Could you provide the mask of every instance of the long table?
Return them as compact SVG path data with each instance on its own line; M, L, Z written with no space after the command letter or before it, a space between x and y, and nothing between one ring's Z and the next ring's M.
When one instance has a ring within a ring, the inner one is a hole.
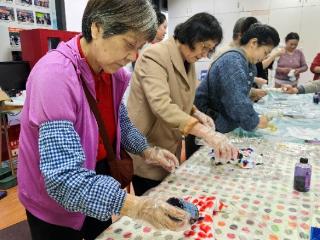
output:
M270 127L252 132L248 132L241 129L235 129L234 134L238 136L259 137L273 141L295 142L302 143L306 140L317 138L320 140L320 126L319 122L320 116L320 104L313 104L313 94L293 95L285 94L277 92L270 92L267 96L254 105L255 110L260 114L273 113L278 113L279 115L272 120Z
M233 143L240 147L250 147L254 149L257 160L263 164L251 169L242 169L235 165L228 165L218 166L212 165L209 154L210 149L203 147L188 160L173 174L169 176L157 187L148 194L155 198L164 199L174 196L182 197L191 196L215 196L227 205L226 209L213 217L214 239L221 240L235 239L244 240L282 240L309 239L310 226L320 227L320 162L319 156L320 146L294 143L273 142L259 138L243 138L233 137ZM127 217L123 217L113 224L97 238L98 240L127 239L139 240L144 239L187 239L182 232L160 231L138 221L137 222ZM294 166L300 156L308 157L313 167L313 171L310 191L306 193L296 192L293 187Z

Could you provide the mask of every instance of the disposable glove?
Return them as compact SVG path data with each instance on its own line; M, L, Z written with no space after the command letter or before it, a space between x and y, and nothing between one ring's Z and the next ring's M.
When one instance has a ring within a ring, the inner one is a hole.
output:
M213 122L212 118L198 110L195 110L193 114L191 115L196 118L204 125L209 128L211 128L215 129L214 120Z
M130 217L134 219L140 219L145 221L151 224L155 227L159 229L169 229L174 231L179 230L186 227L189 223L190 217L189 213L179 208L173 206L169 204L164 201L150 197L142 196L143 197L138 197L128 194L127 195L122 208L120 214Z
M283 116L283 115L282 111L276 110L272 110L274 111L269 111L269 112L262 114L268 119L266 120L270 121L274 118L277 118Z
M233 159L237 159L238 151L238 149L232 145L229 141L226 136L218 132L212 131L214 130L209 130L204 134L203 139L208 146L213 148L215 153L215 158L221 162L223 163L227 163L228 161Z
M154 165L156 166L160 166L169 172L173 172L179 165L179 162L175 155L168 151L159 147L155 146L156 147L150 147L146 149L143 153L143 157L145 158L145 162L148 164Z

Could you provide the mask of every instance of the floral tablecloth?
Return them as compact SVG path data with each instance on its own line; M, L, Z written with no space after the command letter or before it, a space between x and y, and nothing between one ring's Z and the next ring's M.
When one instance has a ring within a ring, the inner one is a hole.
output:
M214 230L214 235L212 239L221 240L237 239L242 240L284 240L309 239L310 226L320 227L320 146L291 143L277 143L255 138L233 138L233 142L240 147L250 147L254 149L256 158L263 164L251 169L242 169L234 165L213 166L209 154L210 149L203 147L197 152L174 173L168 177L157 187L148 193L149 195L163 199L173 196L183 197L188 196L215 196L228 206L225 210L214 216L212 226ZM182 232L160 231L140 222L136 222L128 217L123 217L113 224L97 238L98 240L131 239L137 240L144 239L187 239ZM293 190L293 181L294 165L301 156L307 156L313 168L311 184L311 190L307 193L298 192Z

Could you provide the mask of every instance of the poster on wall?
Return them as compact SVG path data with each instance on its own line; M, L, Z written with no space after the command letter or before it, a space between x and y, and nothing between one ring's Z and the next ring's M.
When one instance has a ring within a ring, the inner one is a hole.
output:
M14 8L5 6L1 6L0 4L0 21L3 22L8 22L8 23L10 22L15 21Z
M30 10L20 9L15 10L17 11L17 19L19 23L32 24L34 23L34 18L33 11Z
M49 0L34 0L34 5L40 7L49 8Z
M0 0L0 3L13 3L13 0Z
M32 0L15 0L15 3L18 5L27 6L31 6L32 4Z
M21 57L21 53L19 56L19 51L21 51L19 29L33 29L37 28L54 29L58 29L56 7L55 0L0 0L0 61L10 61L14 59L17 60Z
M51 26L51 18L49 13L37 12L35 12L36 19L36 23L40 25L49 26Z
M11 49L14 50L19 50L21 49L20 38L20 32L25 29L20 28L16 28L8 27L9 36Z

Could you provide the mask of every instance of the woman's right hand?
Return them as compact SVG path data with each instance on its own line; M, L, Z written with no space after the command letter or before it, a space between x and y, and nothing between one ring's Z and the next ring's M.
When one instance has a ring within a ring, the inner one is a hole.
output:
M120 214L130 217L134 219L140 219L145 221L151 224L155 227L159 229L169 229L175 231L182 229L189 224L190 216L187 212L171 205L162 200L151 197L144 196L140 197L135 196L127 194L124 204L121 210Z
M260 115L259 122L259 123L257 127L260 128L267 128L269 122L267 117L263 115L261 117Z
M178 169L179 163L179 162L175 155L173 154L169 151L156 146L152 147L150 147L145 150L144 150L143 154L142 154L144 158L146 163L151 165L160 166L169 172L174 172L177 167Z
M220 133L215 131L214 129L204 126L203 124L198 123L191 129L190 134L191 134L204 140L205 144L214 149L215 154L215 158L221 162L226 162L233 159L237 159L238 153L238 149L231 144L226 136Z
M298 89L297 88L287 84L283 84L282 86L281 84L282 91L289 94L296 94L298 93Z

